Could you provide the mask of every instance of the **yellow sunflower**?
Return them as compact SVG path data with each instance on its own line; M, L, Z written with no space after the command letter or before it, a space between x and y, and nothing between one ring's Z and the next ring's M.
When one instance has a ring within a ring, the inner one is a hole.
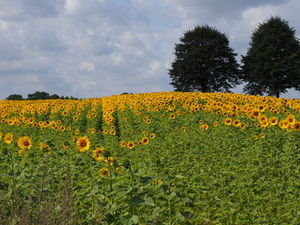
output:
M134 148L135 144L134 146L134 142L130 141L127 143L127 147L130 149Z
M101 161L103 157L102 157L101 153L102 155L104 151L104 147L99 147L95 149L95 151L94 149L92 153L92 157L98 161Z
M29 138L31 137L25 136L24 137L20 137L18 140L18 145L20 149L24 149L29 148L32 146L32 140Z
M224 120L224 124L228 126L231 125L232 121L232 119L231 118L227 118Z
M108 176L110 172L109 168L102 168L101 170L100 168L99 175L102 179L103 178L106 176Z
M121 147L123 148L127 146L127 145L126 141L122 140L124 141L121 141L120 146Z
M149 144L149 138L148 137L144 137L141 139L141 143L145 145Z
M4 138L4 140L6 144L10 144L13 140L13 134L11 133L7 133Z
M84 152L88 150L89 150L91 143L88 137L86 136L82 136L84 137L79 137L76 142L76 145L78 149L80 152Z
M278 123L278 119L276 117L272 117L268 119L270 120L269 121L270 125L274 126L275 125Z

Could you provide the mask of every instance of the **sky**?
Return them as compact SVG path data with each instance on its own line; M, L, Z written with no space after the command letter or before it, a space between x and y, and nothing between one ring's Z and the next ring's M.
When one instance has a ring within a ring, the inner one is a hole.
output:
M227 35L231 46L238 55L238 61L247 51L251 34L258 24L273 16L278 16L288 21L290 26L296 29L296 36L300 38L300 23L299 16L300 0L159 0L0 0L0 99L4 99L11 94L20 94L24 97L36 91L42 91L63 96L72 96L80 98L102 97L118 94L125 92L136 93L172 91L171 81L167 71L175 58L174 53L175 43L179 43L179 39L187 31L192 29L197 25L208 25L214 27ZM291 89L287 94L280 96L288 98L300 98L300 92ZM242 93L242 85L232 90L236 93Z

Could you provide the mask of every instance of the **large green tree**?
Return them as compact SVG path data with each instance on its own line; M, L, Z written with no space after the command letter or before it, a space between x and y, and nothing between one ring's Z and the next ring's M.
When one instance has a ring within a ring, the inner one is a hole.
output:
M250 94L260 94L258 95L266 94L273 96L279 97L281 93L285 93L290 88L300 89L300 46L299 41L295 36L295 30L289 26L288 22L278 17L272 17L263 23L259 24L252 34L251 38L250 47L247 52L246 56L242 56L242 76L246 84L244 91Z
M204 92L221 91L228 91L239 83L239 66L235 58L236 54L234 53L233 49L229 47L229 41L225 34L221 33L214 28L204 25L206 26L197 26L192 30L187 31L180 39L180 43L175 45L175 55L176 57L169 72L170 77L172 81L170 84L174 86L176 91L200 91Z
M23 99L22 95L18 94L12 94L10 95L5 99L10 100L23 100Z

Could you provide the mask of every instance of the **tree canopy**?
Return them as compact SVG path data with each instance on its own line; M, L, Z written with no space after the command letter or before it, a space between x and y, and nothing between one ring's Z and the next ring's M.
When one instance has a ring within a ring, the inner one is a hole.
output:
M74 100L79 99L71 96L70 97L66 96L66 97L55 94L50 95L49 93L42 91L37 91L31 94L28 94L28 97L25 99L23 99L22 95L18 94L12 94L10 95L5 99L10 100L34 100L57 99L74 99Z
M295 36L295 30L288 25L288 22L278 17L272 17L263 23L259 24L252 34L251 39L250 46L245 56L242 56L242 74L243 80L247 83L243 90L247 93L252 94L260 94L258 95L266 94L279 97L280 93L285 93L290 88L295 88L296 90L300 90L300 48L299 41Z
M200 91L204 92L219 91L227 91L227 92L237 84L239 84L239 66L235 58L236 54L229 46L229 41L225 34L221 33L217 30L206 25L204 26L197 26L192 30L187 31L180 39L180 43L175 45L175 60L172 64L169 74L172 81L170 84L174 86L176 91Z
M22 95L18 94L13 94L9 95L6 99L7 100L23 100L23 99Z

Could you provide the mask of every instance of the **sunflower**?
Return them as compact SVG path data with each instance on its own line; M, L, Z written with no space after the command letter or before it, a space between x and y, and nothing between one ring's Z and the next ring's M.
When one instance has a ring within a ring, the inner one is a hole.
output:
M122 140L124 141L121 141L120 146L121 147L123 148L127 146L127 145L126 141Z
M149 138L148 137L144 137L141 139L141 143L145 145L149 144Z
M120 166L116 167L115 171L119 174L123 174L124 172L124 167L123 166Z
M264 121L260 121L260 124L262 128L266 128L269 124L267 120L262 120Z
M240 125L241 130L242 129L245 129L247 127L245 123L242 122Z
M102 168L101 170L100 168L99 175L102 179L103 178L106 176L108 176L110 172L109 168Z
M200 129L206 130L210 127L206 124L202 124L201 126L200 124Z
M266 134L265 136L265 133L261 133L260 132L259 137L264 138L265 138Z
M116 135L116 130L112 129L109 131L110 135L114 135L112 136Z
M278 123L278 119L276 117L272 117L268 119L270 120L269 121L270 125L274 126L275 125Z
M278 124L279 127L283 129L284 129L288 128L289 122L286 120L281 120Z
M94 128L89 128L89 132L94 134L95 132L96 134L96 129Z
M228 126L231 125L232 121L232 119L231 118L227 118L224 120L224 124Z
M109 130L105 128L104 130L103 128L103 134L108 134L109 132Z
M11 133L7 133L4 138L4 140L6 144L10 144L13 140L13 134Z
M130 149L134 148L135 144L134 146L134 142L130 141L127 143L127 147Z
M114 157L111 156L107 158L107 163L111 166L112 166L115 160Z
M176 117L177 116L173 113L172 112L169 116L170 119L175 119Z
M232 124L236 127L239 127L241 123L240 120L233 120Z
M85 136L81 137L79 137L76 142L76 145L78 149L80 152L84 152L88 150L90 147L90 143L91 145L89 138Z
M295 121L295 116L293 114L289 114L287 118L285 119L287 120L289 124L294 124L296 120Z
M300 131L300 122L295 122L293 125L293 129L296 131Z
M260 111L255 109L250 112L250 117L253 118L258 117L260 115Z
M20 137L18 140L18 145L20 149L24 149L29 148L32 146L32 140L29 138L31 137L25 136L24 137Z
M150 139L154 139L156 136L156 134L154 133L150 133Z
M213 124L213 127L217 127L219 124L216 120Z
M100 147L96 148L94 151L93 149L92 156L92 157L98 161L101 161L101 156L102 158L101 153L102 155L104 151L104 147Z

